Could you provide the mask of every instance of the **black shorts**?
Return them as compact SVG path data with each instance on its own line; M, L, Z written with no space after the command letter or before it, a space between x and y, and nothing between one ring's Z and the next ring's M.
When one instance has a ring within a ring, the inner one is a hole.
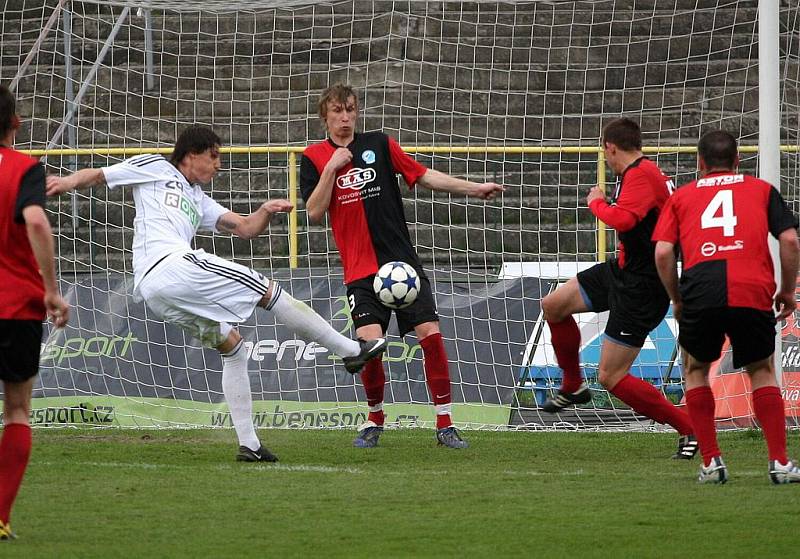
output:
M373 289L374 275L357 280L347 285L347 295L354 327L356 329L363 326L374 324L381 325L383 332L387 331L393 309L389 308L382 304ZM408 307L395 310L400 336L404 336L418 325L429 322L437 322L439 319L429 280L420 273L420 290L416 300Z
M606 336L619 343L641 349L649 333L662 321L668 310L670 302L669 297L658 277L627 273L619 268L616 260L609 260L578 273L577 279L585 302L591 311L596 312L610 311L605 331Z
M772 312L743 307L722 307L716 308L691 310L684 308L679 323L679 342L682 348L698 361L709 363L715 361L720 357L725 335L729 337L733 351L733 367L738 368L767 358L775 352L776 320Z
M0 319L0 380L11 382L23 382L38 374L43 329L42 321L26 320Z

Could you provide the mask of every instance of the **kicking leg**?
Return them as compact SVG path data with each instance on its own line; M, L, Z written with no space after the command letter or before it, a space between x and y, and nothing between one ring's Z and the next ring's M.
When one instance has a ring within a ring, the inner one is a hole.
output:
M574 277L542 300L543 315L551 331L551 339L557 362L563 372L562 385L556 396L547 400L543 406L545 412L556 413L575 404L588 403L591 399L590 391L583 383L580 368L579 357L581 337L580 331L572 315L590 310L581 293L578 279Z
M339 333L326 321L310 307L304 303L295 299L275 282L270 282L270 288L258 304L264 308L273 312L280 321L293 332L307 341L315 341L343 358L346 369L352 374L358 373L369 360L382 354L386 347L386 339L380 338L364 341L355 341L348 338Z

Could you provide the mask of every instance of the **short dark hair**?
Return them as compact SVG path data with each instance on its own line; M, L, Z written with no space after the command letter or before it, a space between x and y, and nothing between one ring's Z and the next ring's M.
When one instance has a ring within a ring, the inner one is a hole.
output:
M170 160L173 165L177 165L190 153L199 154L204 152L209 149L221 146L221 141L218 135L209 127L198 125L192 125L181 132L175 144Z
M640 126L634 121L628 118L619 118L609 122L603 129L602 136L602 145L609 143L613 144L623 151L630 151L641 150L642 146L642 136Z
M321 94L318 103L318 113L321 119L325 119L327 115L328 105L329 102L337 102L345 105L352 96L355 100L357 108L358 106L358 97L354 89L351 85L339 82L327 87Z
M16 103L15 98L6 85L0 85L0 137L4 137L8 132L14 128L15 117L16 115Z
M698 154L709 168L733 169L736 163L736 159L738 151L736 138L730 133L723 130L716 130L706 133L701 137L698 143Z

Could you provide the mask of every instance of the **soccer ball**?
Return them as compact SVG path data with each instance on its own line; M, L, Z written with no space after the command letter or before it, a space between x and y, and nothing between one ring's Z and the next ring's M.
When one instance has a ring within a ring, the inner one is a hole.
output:
M387 263L381 266L374 278L373 285L375 293L383 304L392 309L401 309L409 306L416 300L420 287L420 280L414 268L403 262L396 261Z

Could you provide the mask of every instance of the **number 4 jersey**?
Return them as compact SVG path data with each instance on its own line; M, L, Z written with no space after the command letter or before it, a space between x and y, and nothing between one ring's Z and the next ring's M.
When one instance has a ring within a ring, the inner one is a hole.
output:
M767 237L769 233L776 237L788 228L797 228L798 222L776 189L766 182L751 176L726 172L715 172L680 188L670 197L661 214L652 238L656 241L666 241L680 246L683 263L680 290L686 308L748 307L767 311L771 309L776 286Z

